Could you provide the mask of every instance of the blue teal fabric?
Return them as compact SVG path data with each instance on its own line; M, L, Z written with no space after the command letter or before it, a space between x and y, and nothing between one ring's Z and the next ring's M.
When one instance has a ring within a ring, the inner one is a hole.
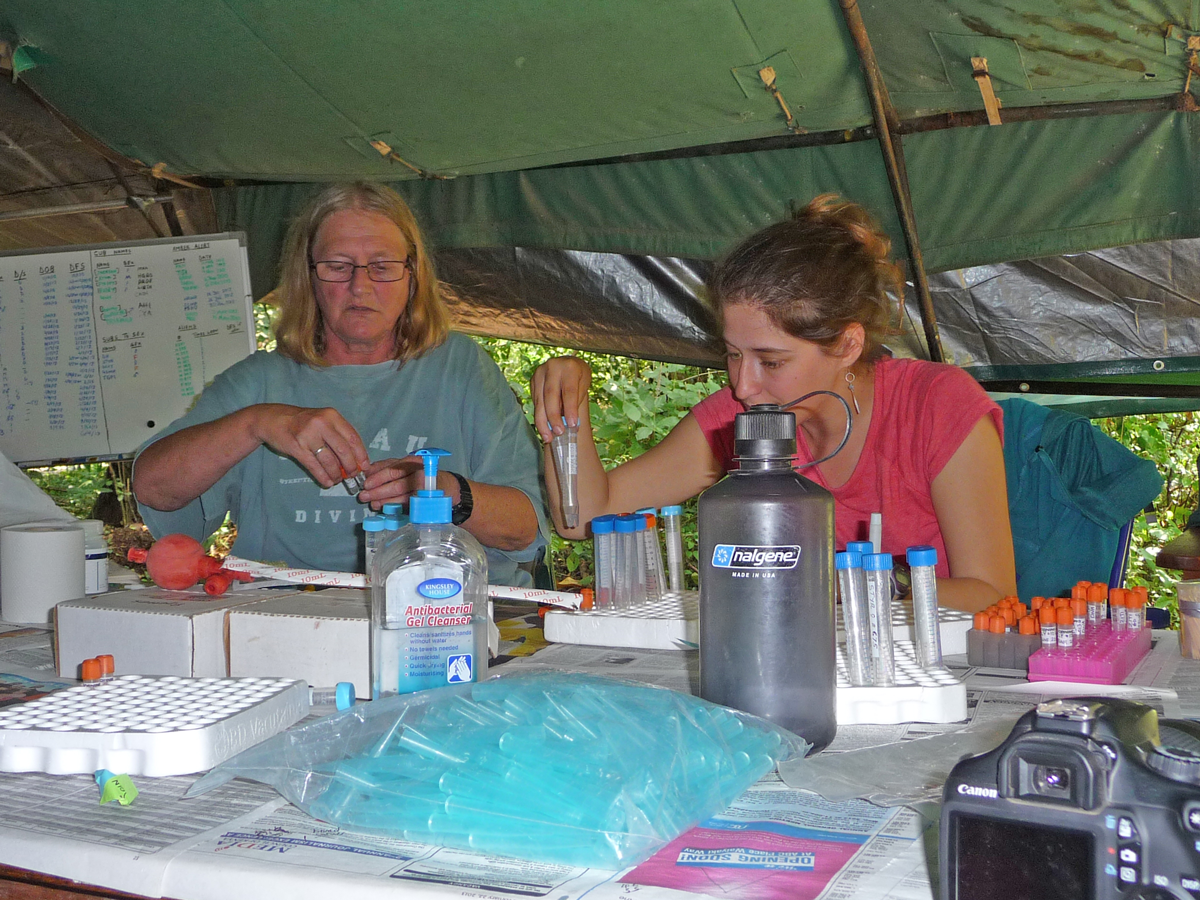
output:
M1020 600L1028 602L1030 596L1068 596L1071 587L1080 580L1107 583L1117 549L1120 529L1158 496L1164 483L1153 462L1141 458L1082 417L1016 398L999 401L1004 413L1004 457Z
M475 481L514 487L527 494L538 516L539 534L531 545L517 552L487 548L490 583L531 587L533 578L522 566L541 558L549 536L539 452L533 433L509 384L486 352L467 336L452 333L442 345L398 367L394 362L317 368L297 363L273 352L257 352L216 377L186 414L148 442L256 403L284 403L299 406L336 408L360 434L372 460L404 457L425 446L450 450L443 467ZM178 531L202 540L219 527L228 512L239 528L233 553L245 558L334 571L361 571L360 522L369 510L339 484L324 490L293 460L260 445L200 497L178 511L164 512L139 504L140 513L155 537Z

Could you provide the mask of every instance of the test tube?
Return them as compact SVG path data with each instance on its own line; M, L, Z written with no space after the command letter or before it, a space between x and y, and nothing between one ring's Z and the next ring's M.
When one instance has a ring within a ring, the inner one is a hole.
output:
M1107 586L1103 584L1090 584L1086 589L1089 612L1089 620L1094 628L1098 628L1107 618Z
M1072 609L1068 607L1058 607L1055 611L1058 647L1062 651L1068 651L1074 648L1074 615Z
M836 554L835 558L845 637L848 676L852 686L865 686L871 684L871 648L866 579L862 566L862 554L855 552L842 552Z
M1086 635L1088 624L1088 607L1086 599L1076 598L1072 598L1070 605L1074 618L1074 627L1075 645L1080 645Z
M352 496L356 496L365 489L365 476L361 471L351 475L347 475L343 469L341 482L346 491Z
M578 488L578 448L577 443L578 427L567 424L564 418L564 434L555 434L551 441L552 452L560 493L564 522L566 528L575 528L579 525Z
M681 527L682 508L678 504L662 508L670 590L674 592L681 592L683 588L683 565L684 567Z
M1128 631L1135 632L1142 630L1145 626L1145 599L1143 595L1144 588L1135 588L1127 591L1126 626Z
M1113 632L1122 633L1126 630L1127 622L1126 591L1120 588L1113 588L1109 593L1109 605Z
M871 514L869 522L869 538L873 548L872 552L877 554L882 552L882 513L876 512Z
M614 528L616 516L604 515L593 519L591 523L593 538L593 569L595 590L595 607L601 609L613 609L614 561L614 545L615 541Z
M906 558L910 568L911 586L915 625L918 662L924 669L942 666L936 576L937 551L933 546L919 545L907 548Z
M385 522L385 517L381 515L370 515L363 519L362 525L364 536L364 572L370 581L375 554L384 540Z
M101 681L106 682L111 681L115 676L115 663L114 656L110 654L101 654L96 657L101 667Z
M633 603L633 581L637 574L635 522L636 517L631 515L617 516L614 525L614 558L613 604L614 608L623 609L630 607Z
M872 660L872 683L876 686L890 686L895 684L895 664L892 637L891 598L891 578L893 562L891 555L870 553L863 556L863 567L866 574L867 594Z
M356 693L354 684L349 682L339 682L334 688L324 688L310 687L310 706L316 706L335 705L340 712L355 705Z
M635 554L636 566L633 578L633 597L632 602L636 605L646 602L650 598L648 590L648 564L646 540L646 520L644 514L633 514L635 529Z
M658 534L656 510L652 507L638 510L637 514L644 516L646 523L646 529L644 533L644 539L646 547L646 592L648 601L661 599L666 590L666 577L663 565L661 547Z
M97 685L102 681L102 677L103 671L101 662L95 658L90 658L82 661L80 668L80 679L84 684Z

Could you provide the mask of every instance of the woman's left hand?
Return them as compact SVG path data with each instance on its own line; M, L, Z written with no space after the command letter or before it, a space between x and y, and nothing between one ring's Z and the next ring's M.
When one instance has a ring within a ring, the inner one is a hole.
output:
M415 455L376 461L364 468L365 488L357 497L362 502L369 503L373 509L380 510L385 502L406 502L417 491L425 488L424 464L422 458ZM454 504L458 499L457 479L447 473L438 471L438 488L444 491Z

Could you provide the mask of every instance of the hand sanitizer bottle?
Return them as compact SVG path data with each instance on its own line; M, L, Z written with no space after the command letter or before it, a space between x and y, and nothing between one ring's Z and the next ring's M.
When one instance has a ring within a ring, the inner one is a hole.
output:
M429 448L416 451L424 460L426 486L410 499L409 522L379 554L375 563L379 576L372 585L371 648L372 694L373 699L447 685L480 681L487 669L487 565L485 551L472 535L451 523L451 499L435 487L439 457L450 455L445 450Z

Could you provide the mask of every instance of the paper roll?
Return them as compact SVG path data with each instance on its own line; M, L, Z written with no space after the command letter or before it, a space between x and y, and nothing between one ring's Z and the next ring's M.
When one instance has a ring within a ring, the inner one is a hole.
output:
M84 531L80 524L30 523L0 528L0 619L12 623L48 624L52 608L61 601L77 599L84 597L85 580Z

